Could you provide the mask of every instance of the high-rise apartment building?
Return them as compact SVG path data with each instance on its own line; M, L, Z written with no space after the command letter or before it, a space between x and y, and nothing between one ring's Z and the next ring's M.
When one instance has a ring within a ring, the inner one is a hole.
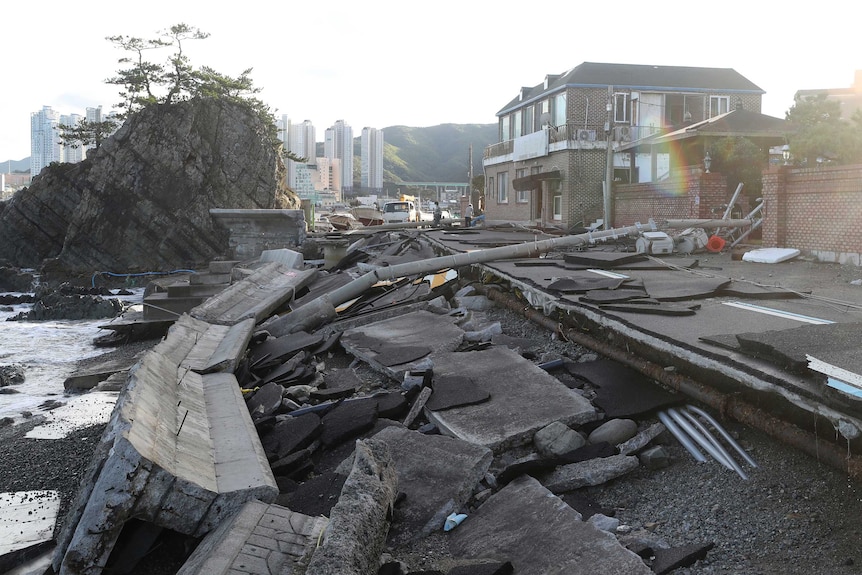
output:
M304 164L314 166L316 159L316 135L315 128L309 119L299 124L293 124L287 115L283 115L276 122L279 137L283 144L285 150L298 157L305 158ZM306 179L305 176L300 176L298 168L299 163L287 159L287 185L296 192L300 184L297 178Z
M361 187L364 192L371 192L382 193L383 189L383 150L384 136L383 131L373 128L366 127L362 129L361 140Z
M71 145L65 145L61 143L61 126L75 126L85 121L92 123L97 123L116 118L117 113L113 111L103 116L101 105L95 108L86 108L85 115L74 113L63 116L49 106L44 106L42 111L31 113L31 137L30 174L34 177L40 173L43 168L53 162L64 162L73 163L81 161L85 158L88 150L95 147L95 143ZM110 134L104 134L105 138Z
M30 172L33 177L39 174L43 168L54 162L63 162L63 148L60 142L59 132L60 114L48 106L43 106L42 111L31 113L31 137Z
M352 193L353 183L353 137L352 128L342 120L337 120L333 126L327 129L325 133L324 150L324 156L331 159L338 159L341 163L341 182L342 186L341 190L345 193Z
M84 159L86 149L79 143L72 145L62 145L62 162L77 163ZM69 126L73 127L78 125L86 118L82 115L73 113L68 115L61 115L59 122L61 126Z

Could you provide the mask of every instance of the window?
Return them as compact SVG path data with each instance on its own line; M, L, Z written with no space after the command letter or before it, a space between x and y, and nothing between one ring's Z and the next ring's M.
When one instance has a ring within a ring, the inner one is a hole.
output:
M516 202L520 203L524 203L528 202L528 190L518 190L516 193ZM526 177L528 171L524 168L516 169L516 179Z
M534 132L534 128L535 110L534 106L529 106L525 109L524 124L524 134L529 134Z
M563 92L554 96L553 111L553 126L566 126L567 111L566 108L566 93Z
M546 100L541 101L538 106L539 116L540 129L544 128L551 122L550 113L550 103L548 99L544 99Z
M556 221L562 221L562 195L557 194L553 196L553 219Z
M511 139L510 128L510 118L507 114L500 119L500 141L503 142L507 141Z
M522 136L522 113L520 109L512 114L513 139Z
M630 94L626 93L614 93L614 123L620 123L631 124L631 117Z
M721 114L728 112L729 108L729 97L725 96L710 96L710 117L714 117Z
M497 199L498 203L508 203L508 172L499 172L497 175L497 181L498 185L497 190Z

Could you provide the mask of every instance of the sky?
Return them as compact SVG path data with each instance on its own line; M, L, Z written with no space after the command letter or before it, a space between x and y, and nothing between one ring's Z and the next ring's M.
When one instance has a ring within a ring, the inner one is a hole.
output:
M436 0L432 2L368 0L202 2L197 0L149 0L137 3L90 0L81 6L55 0L44 0L34 5L19 1L3 5L0 59L5 71L0 89L0 163L30 156L30 114L49 105L61 114L83 113L88 106L112 110L119 101L119 87L104 82L122 67L117 60L126 54L105 39L112 35L153 38L174 24L185 23L211 35L207 39L185 43L193 67L206 66L235 77L249 67L260 98L278 115L287 114L293 122L311 121L321 142L325 130L341 118L359 134L363 127L383 128L395 125L422 127L446 123L467 124L496 123L496 112L518 95L521 86L539 85L547 74L560 74L584 62L732 68L764 90L762 113L783 118L797 90L851 87L856 69L862 69L854 4L828 0L805 4L728 0L713 2L625 0L603 3L556 0L521 4L496 0ZM161 62L169 53L154 54L151 60Z

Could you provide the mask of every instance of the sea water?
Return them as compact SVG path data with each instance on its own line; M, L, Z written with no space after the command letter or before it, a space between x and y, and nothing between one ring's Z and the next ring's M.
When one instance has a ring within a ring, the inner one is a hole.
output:
M18 365L24 370L24 383L7 387L19 393L0 394L0 418L11 417L17 423L25 419L24 412L40 415L47 412L39 406L50 400L66 403L86 394L65 392L64 382L74 371L79 360L103 354L112 349L97 347L94 343L95 338L109 333L101 328L111 319L85 320L30 321L6 321L7 319L32 308L32 304L13 305L11 311L0 311L0 365ZM128 305L137 305L142 302L143 288L131 290L132 295L119 297ZM24 295L17 292L10 295Z

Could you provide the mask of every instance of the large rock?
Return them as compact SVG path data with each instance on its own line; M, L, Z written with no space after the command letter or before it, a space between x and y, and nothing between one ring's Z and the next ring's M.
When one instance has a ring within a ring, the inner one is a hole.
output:
M227 247L226 232L214 224L209 212L211 208L252 209L299 209L298 198L281 185L284 167L273 144L272 125L243 105L220 100L202 99L168 105L152 105L129 118L126 123L83 162L48 166L24 189L0 206L0 259L19 267L37 267L50 257L43 270L61 275L90 274L95 270L123 272L194 268L222 253Z

